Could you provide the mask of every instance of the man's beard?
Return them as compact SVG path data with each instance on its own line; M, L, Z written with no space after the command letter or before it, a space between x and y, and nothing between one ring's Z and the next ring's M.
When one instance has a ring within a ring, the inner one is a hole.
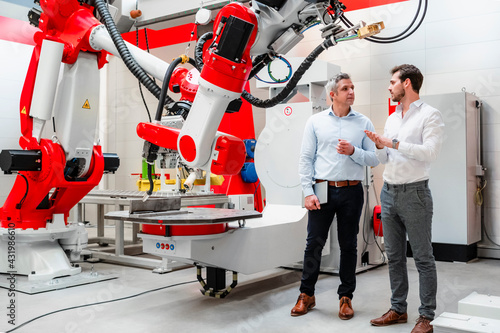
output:
M393 94L392 101L395 102L400 102L401 100L405 95L405 90L402 90L402 92L398 94Z

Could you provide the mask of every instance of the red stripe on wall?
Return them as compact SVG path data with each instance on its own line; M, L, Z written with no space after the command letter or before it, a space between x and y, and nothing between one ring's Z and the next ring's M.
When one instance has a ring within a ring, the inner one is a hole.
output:
M33 36L39 29L32 26L27 22L5 17L0 16L0 40L10 41L34 46Z
M154 48L167 46L186 42L197 39L197 32L195 23L191 23L170 28L159 30L147 29L148 44L150 49ZM136 46L136 31L126 33L122 34L123 39ZM144 29L139 29L139 48L146 50L146 42Z
M401 2L410 1L408 0L344 0L342 1L346 7L346 11L351 11L356 10L385 5Z

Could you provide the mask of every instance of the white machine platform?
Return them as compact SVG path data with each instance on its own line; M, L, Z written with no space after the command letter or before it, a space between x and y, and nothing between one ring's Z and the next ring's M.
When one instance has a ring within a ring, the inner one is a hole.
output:
M475 332L476 333L493 333L500 332L500 297L488 295L484 295L474 292L458 302L458 314L445 312L435 319L432 323L435 333Z
M434 329L434 333L461 333L465 332L484 333L496 333L500 332L500 320L488 318L478 317L467 315L444 312L432 322Z

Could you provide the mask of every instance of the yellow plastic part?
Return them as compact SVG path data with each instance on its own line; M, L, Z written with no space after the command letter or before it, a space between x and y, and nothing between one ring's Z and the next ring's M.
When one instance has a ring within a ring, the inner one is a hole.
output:
M224 177L220 175L211 175L210 180L210 184L214 186L222 185L224 181ZM194 183L195 187L197 185L205 185L205 178L200 178L202 179L196 179ZM165 182L166 185L174 185L176 184L176 180L174 179L166 179ZM181 186L183 186L186 179L181 179Z
M148 191L150 187L150 185L149 180L145 179L138 179L136 183L138 187L139 191ZM153 186L153 191L158 191L161 187L161 180L159 179L155 179L154 181L153 179L154 188Z

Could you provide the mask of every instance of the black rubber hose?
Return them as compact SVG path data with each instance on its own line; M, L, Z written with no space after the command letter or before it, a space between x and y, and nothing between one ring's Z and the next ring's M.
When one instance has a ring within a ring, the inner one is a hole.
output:
M197 68L197 65L194 59L190 58L189 57L188 63L190 64L195 68Z
M269 108L274 106L278 104L286 98L293 90L305 72L309 69L312 64L321 53L328 48L334 45L330 39L327 39L321 44L312 51L301 64L290 80L285 87L279 94L272 98L267 100L262 100L257 98L253 96L245 90L243 91L241 96L248 102L253 105L257 107L264 108Z
M419 21L416 27L414 27L406 36L405 34L411 29L413 25L416 21L421 10L422 0L419 0L418 8L411 22L405 30L396 35L389 37L381 37L375 36L364 38L371 42L382 44L386 44L398 42L405 39L410 36L419 28L423 21L426 15L428 2L425 0L425 3L422 16ZM347 19L344 14L340 18L343 23L348 27L352 27L353 23Z
M157 121L161 121L161 117L163 112L163 105L165 105L165 98L169 98L167 94L170 80L174 70L183 61L183 57L178 57L170 64L164 77L163 84L162 86L155 119ZM188 58L188 63L192 65L192 66L196 68L196 63L192 58Z
M161 92L160 88L147 74L131 55L116 26L108 10L104 0L95 0L95 6L104 21L106 27L124 63L131 72L154 96L159 99ZM171 103L174 101L167 96L166 103Z
M256 56L252 64L252 69L249 75L248 80L252 78L263 68L271 61L273 60L270 56L270 55L266 53L267 54L263 54Z
M316 59L324 50L334 45L330 39L327 39L320 45L314 49L302 63L299 67L283 90L276 96L267 100L262 100L255 97L245 90L242 93L241 97L251 104L257 107L266 108L272 107L283 101L293 90L296 86L298 82ZM209 32L201 36L195 48L195 58L198 70L201 72L203 65L203 46L205 42L213 36L213 33ZM257 56L253 62L253 67L248 79L252 78L256 74L271 60L268 54L263 54L258 56Z
M149 190L147 191L147 195L151 195L154 189L154 183L152 177L152 165L148 163L148 168L147 173L150 186Z
M169 66L165 74L158 102L157 111L156 110L155 120L157 121L161 121L165 99L168 97L167 94L170 79L175 68L178 64L182 63L183 59L181 57L177 57Z
M207 32L200 37L195 47L195 67L201 72L203 65L203 47L207 40L213 38L213 32Z

